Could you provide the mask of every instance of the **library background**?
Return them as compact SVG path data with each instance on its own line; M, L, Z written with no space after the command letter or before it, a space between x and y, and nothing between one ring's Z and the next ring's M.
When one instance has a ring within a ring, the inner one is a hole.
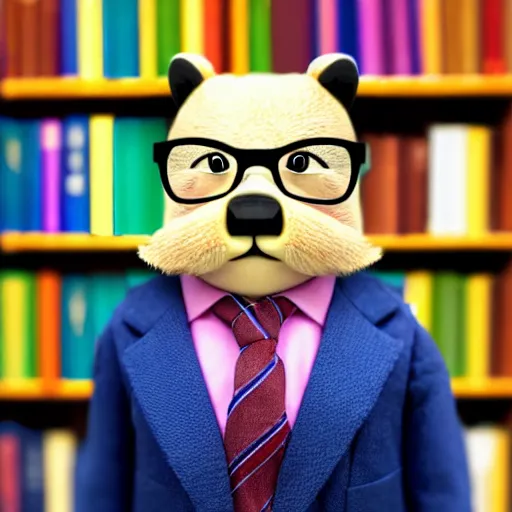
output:
M152 142L165 139L173 109L165 77L170 57L180 51L206 54L218 72L304 72L314 56L338 50L355 56L363 78L352 114L358 136L370 146L371 164L361 179L366 233L386 250L384 258L373 271L403 293L421 323L431 332L447 362L466 437L476 512L508 512L512 416L512 0L3 0L1 4L0 169L0 509L11 512L71 512L76 498L73 468L85 431L95 340L128 288L152 277L135 255L137 246L160 225L163 212L163 195L152 156Z

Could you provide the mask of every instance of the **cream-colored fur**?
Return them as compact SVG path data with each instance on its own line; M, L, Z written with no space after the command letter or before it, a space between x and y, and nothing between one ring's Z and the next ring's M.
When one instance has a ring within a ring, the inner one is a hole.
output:
M380 258L380 249L372 246L363 235L358 188L343 204L332 206L315 206L291 199L281 193L274 183L270 171L259 166L248 169L241 185L229 196L216 201L199 205L182 205L167 199L164 225L139 252L142 259L165 273L198 275L213 285L231 292L257 297L287 289L316 276L330 274L348 274L369 266ZM200 137L215 139L239 148L267 148L278 147L297 140L314 137L334 137L356 140L349 116L341 104L319 84L316 78L323 68L331 62L334 56L323 56L312 63L307 74L274 75L270 74L253 74L245 76L221 75L205 79L191 94L180 109L169 133L169 138ZM231 259L244 253L251 247L252 241L249 237L233 237L228 234L226 226L227 205L234 196L252 193L269 195L281 203L284 219L283 234L278 237L257 237L256 242L262 251L281 260L277 262L253 256L232 263ZM206 68L203 76L212 76L204 61L198 68Z

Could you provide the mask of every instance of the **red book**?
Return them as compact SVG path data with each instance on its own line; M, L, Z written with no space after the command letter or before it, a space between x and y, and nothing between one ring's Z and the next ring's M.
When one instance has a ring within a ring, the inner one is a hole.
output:
M483 16L483 67L484 73L491 74L499 74L506 73L506 60L504 42L503 25L501 21L505 13L504 8L503 0L486 0L482 2Z
M21 75L21 20L20 18L21 14L20 5L18 0L3 0L2 7L2 27L4 50L4 63L3 70L6 77L16 77Z
M40 7L41 11L40 20L41 27L39 35L40 39L39 47L40 63L40 67L39 74L43 76L58 76L60 69L60 64L59 60L60 50L60 43L59 39L60 27L59 16L60 4L60 0L40 0Z
M20 445L19 440L15 435L6 433L0 436L0 510L3 512L21 512L21 499L20 492L21 486L19 481L20 469Z
M272 33L272 56L273 70L278 73L305 72L313 57L312 52L313 43L312 38L312 21L314 14L314 6L312 0L272 0L271 7Z
M226 0L209 0L204 2L204 28L205 56L212 64L217 73L221 73L225 71L223 41L226 30L224 23L226 20L223 14L227 9Z
M40 32L41 28L40 9L40 0L18 0L20 12L21 34L20 32L21 42L21 76L28 77L34 77L39 75L41 67L40 64Z

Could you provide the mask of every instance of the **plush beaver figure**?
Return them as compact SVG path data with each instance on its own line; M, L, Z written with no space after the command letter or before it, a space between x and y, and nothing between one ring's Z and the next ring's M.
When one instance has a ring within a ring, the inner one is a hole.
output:
M359 172L365 161L365 148L356 139L348 112L358 87L358 71L353 59L339 53L315 58L305 74L217 75L203 57L181 54L171 60L168 79L177 111L167 141L155 141L154 156L167 199L165 223L140 250L140 257L163 274L129 293L98 342L87 439L80 457L77 478L81 509L88 512L133 511L137 512L188 511L210 512L401 511L463 512L470 511L468 477L463 443L447 372L436 346L397 294L363 271L381 257L363 234L358 193Z

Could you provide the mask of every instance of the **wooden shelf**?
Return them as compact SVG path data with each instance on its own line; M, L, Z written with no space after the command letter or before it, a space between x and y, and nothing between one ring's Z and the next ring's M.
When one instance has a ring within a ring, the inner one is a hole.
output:
M133 251L147 240L148 236L96 236L85 234L5 233L0 236L0 250L5 253L30 252L73 252L105 251L109 252L126 251ZM372 242L389 252L436 251L512 251L512 233L497 233L476 237L435 237L427 234L409 235L378 235L369 237Z
M7 100L75 99L94 98L130 98L165 97L169 95L169 88L166 78L146 79L136 78L87 80L76 78L54 77L56 78L7 78L0 83L0 96ZM361 76L358 97L410 97L507 96L512 96L512 75L485 76L481 75L427 75L423 76L393 76L387 77Z
M25 400L29 401L42 400L83 401L90 399L93 389L93 382L86 380L63 380L50 386L37 379L32 380L0 381L0 400ZM493 378L481 380L470 380L465 378L452 379L452 389L456 397L460 399L512 399L512 378Z

